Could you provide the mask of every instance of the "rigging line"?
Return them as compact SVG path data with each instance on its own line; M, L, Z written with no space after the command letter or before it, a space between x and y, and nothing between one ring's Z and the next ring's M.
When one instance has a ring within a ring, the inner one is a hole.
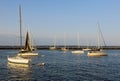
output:
M100 28L100 26L99 21L98 24L99 26L98 27L101 34L101 36L103 40L104 45L106 46L105 40L102 32Z

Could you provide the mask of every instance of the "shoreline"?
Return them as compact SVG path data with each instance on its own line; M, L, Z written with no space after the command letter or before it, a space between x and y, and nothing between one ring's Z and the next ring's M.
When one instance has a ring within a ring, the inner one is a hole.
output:
M86 46L80 46L80 48L77 47L79 46L72 45L70 46L66 46L66 48L72 50L76 49L80 49L91 48L89 49L98 48L95 46L88 46L90 47ZM0 50L5 49L14 49L15 50L23 48L23 45L22 47L18 46L0 46ZM102 49L109 50L120 50L120 46L102 46L101 45ZM53 46L48 45L45 45L43 46L35 46L36 49L41 50L39 49L44 50L50 50L48 49ZM63 47L65 46L61 45L60 46L56 46L56 50L59 50Z

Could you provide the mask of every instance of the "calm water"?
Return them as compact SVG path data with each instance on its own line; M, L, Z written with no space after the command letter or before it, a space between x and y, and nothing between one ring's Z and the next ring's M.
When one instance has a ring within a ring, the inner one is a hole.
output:
M65 53L61 51L57 50L56 51L44 50L39 50L39 56L32 59L32 65L29 66L27 65L12 64L7 62L7 56L15 55L18 51L19 50L0 50L0 81L3 80L29 80L50 81L66 81L91 80L120 80L120 50L109 50L108 52L108 56L100 57L87 57L86 52L83 54L71 54L70 51L69 51ZM39 63L42 63L43 62L47 65L43 66L38 66Z

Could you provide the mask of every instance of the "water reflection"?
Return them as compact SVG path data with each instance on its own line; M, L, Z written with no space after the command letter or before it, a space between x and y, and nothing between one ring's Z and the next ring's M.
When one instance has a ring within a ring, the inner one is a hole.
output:
M32 74L31 66L26 64L17 64L8 62L7 66L8 68L8 79L11 80L31 80L31 72Z

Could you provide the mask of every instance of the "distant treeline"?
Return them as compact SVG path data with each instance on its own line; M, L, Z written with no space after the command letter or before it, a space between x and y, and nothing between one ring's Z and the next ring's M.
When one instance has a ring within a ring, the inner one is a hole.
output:
M72 45L70 46L66 46L67 49L72 49L70 50L75 49L80 49L91 48L89 49L97 48L97 46L88 46L90 47L86 46L80 46L80 48L77 47L79 46ZM20 49L25 47L15 46L0 46L0 49ZM119 51L120 47L120 46L101 46L101 48L107 50L112 49L116 49L117 50L118 49ZM48 45L44 45L42 46L35 46L36 49L42 49L40 50L44 49L48 49L52 46ZM59 45L61 46L56 46L56 47L58 50L62 48L63 47L65 46ZM33 47L34 47L34 46L33 45Z

